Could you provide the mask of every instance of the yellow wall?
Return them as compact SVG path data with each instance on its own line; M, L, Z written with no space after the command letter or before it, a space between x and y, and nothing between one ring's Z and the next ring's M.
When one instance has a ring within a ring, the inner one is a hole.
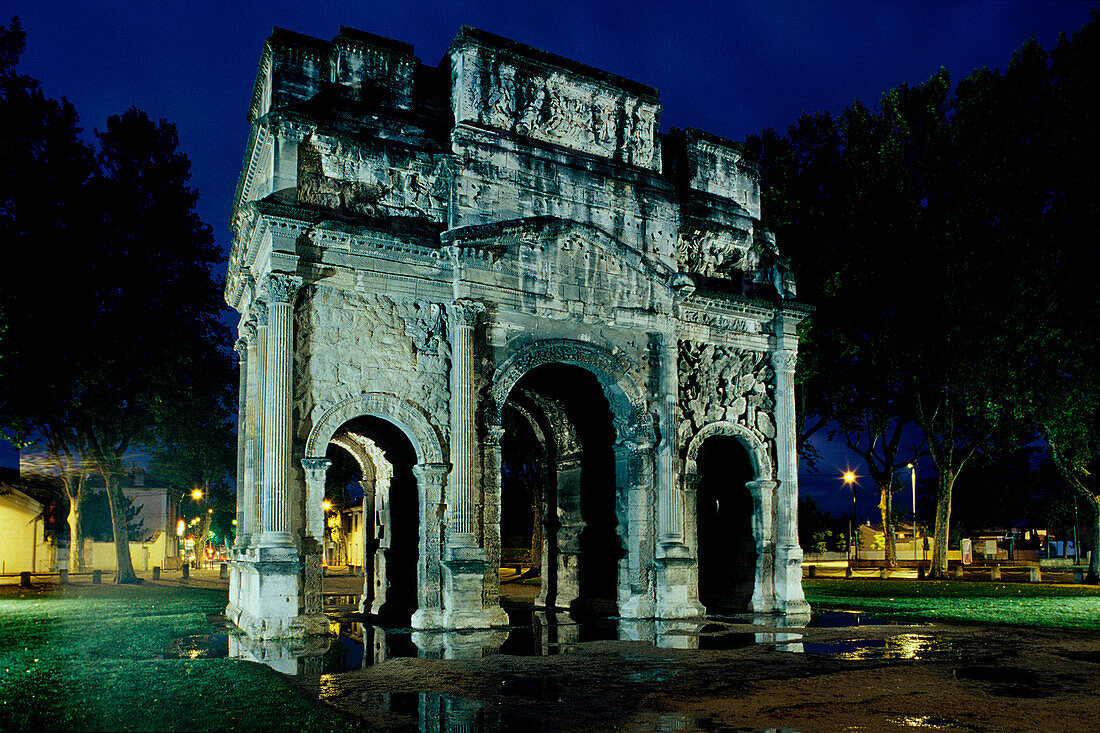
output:
M166 534L159 531L151 542L130 542L130 548L131 560L134 570L138 572L151 571L154 566L166 568L165 560L166 554ZM87 569L92 570L117 571L117 560L114 542L85 542L85 561Z
M44 524L40 516L43 505L17 490L10 493L0 494L0 572L7 574L29 571L38 572L46 572L50 570L53 556L52 547L46 544L44 537Z

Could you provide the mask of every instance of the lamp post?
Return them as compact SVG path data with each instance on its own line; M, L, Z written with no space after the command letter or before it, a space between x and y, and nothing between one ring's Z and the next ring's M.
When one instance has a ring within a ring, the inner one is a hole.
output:
M857 509L856 502L856 486L855 481L856 477L853 471L848 471L843 474L843 480L850 488L852 492L853 506L853 512L850 524L849 543L850 557L856 557L856 546L855 539L858 528L856 521L856 513Z
M182 501L189 496L193 500L197 502L202 499L203 493L201 489L196 488L189 493L183 493L177 503L177 525L176 529L177 539L177 556L181 556L180 544L186 531L186 524L181 516L182 512Z
M916 485L915 462L907 463L907 466L911 471L912 487L912 510L913 532L913 558L915 562L916 558L917 549L917 525L916 502ZM921 559L923 560L923 550Z

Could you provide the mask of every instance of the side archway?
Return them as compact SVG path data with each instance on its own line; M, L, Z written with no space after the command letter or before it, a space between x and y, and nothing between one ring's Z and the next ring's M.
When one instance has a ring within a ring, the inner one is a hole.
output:
M324 456L328 446L335 439L340 442L339 431L350 422L374 419L388 424L394 435L390 442L405 440L412 450L401 472L410 487L414 483L411 535L402 535L405 539L412 538L412 546L398 554L402 557L415 557L415 590L411 584L412 567L399 573L376 568L375 578L381 578L383 573L410 581L409 592L415 595L411 625L417 628L431 628L439 624L442 611L440 568L441 505L448 468L440 434L419 408L390 394L374 392L351 396L326 410L313 426L306 441L304 463L317 460L312 456ZM316 475L306 483L320 484L320 490L307 488L306 517L320 516L324 476L323 471L315 471ZM365 589L364 598L372 594L371 611L379 611L376 602L383 596L378 588ZM390 493L390 499L399 498L396 487ZM399 472L394 463L394 482ZM391 588L387 598L396 596ZM392 557L385 564L392 565ZM396 537L395 531L388 536Z
M755 481L774 480L773 465L767 446L763 443L745 426L727 421L717 421L708 424L701 428L688 445L685 460L684 474L688 476L697 475L699 451L706 439L715 436L730 436L736 438L747 451L753 466Z
M769 447L744 426L726 420L705 425L689 443L684 462L684 488L690 528L689 543L696 551L700 600L712 610L768 612L774 609L775 521L775 495L774 464Z

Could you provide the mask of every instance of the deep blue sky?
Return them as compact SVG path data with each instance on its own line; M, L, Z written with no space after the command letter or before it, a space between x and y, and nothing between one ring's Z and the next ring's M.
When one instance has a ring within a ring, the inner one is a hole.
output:
M461 24L472 25L657 87L664 107L661 128L695 126L736 140L767 127L785 129L803 111L839 111L858 98L872 105L882 93L903 82L919 83L946 66L955 83L979 66L1004 67L1013 51L1033 35L1048 49L1062 32L1070 33L1085 23L1096 2L949 2L926 0L862 2L506 2L502 1L433 3L421 0L336 2L139 2L82 0L20 0L0 3L0 23L18 14L29 37L20 70L40 80L47 94L70 99L87 130L104 127L107 117L133 105L178 126L181 148L193 160L193 183L201 193L199 213L213 228L223 249L230 245L226 224L248 134L245 116L263 43L274 25L330 40L342 24L412 43L421 62L436 66ZM824 476L803 475L803 486L828 504L850 502L850 494L831 476L856 461L831 451L820 469Z

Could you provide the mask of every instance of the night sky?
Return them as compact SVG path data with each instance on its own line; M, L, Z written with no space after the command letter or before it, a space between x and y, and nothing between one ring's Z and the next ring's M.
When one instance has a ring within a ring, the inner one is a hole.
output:
M328 40L336 35L341 24L411 43L422 63L437 65L461 24L471 25L657 87L663 106L661 128L693 126L737 140L770 126L784 131L802 111L840 111L857 98L873 105L882 93L901 83L920 83L945 66L955 83L980 66L1004 68L1012 52L1033 34L1046 49L1085 23L1097 2L954 2L907 0L899 2L577 2L424 2L419 0L338 2L97 2L93 0L19 0L0 4L0 22L18 14L29 37L19 70L40 80L48 96L66 97L74 104L86 131L104 127L107 118L133 105L178 125L181 148L193 161L193 185L200 191L199 214L213 226L218 242L228 251L230 236L226 225L249 131L246 114L264 41L274 25ZM850 506L850 494L835 477L849 464L858 470L857 459L829 449L818 474L803 472L802 488L838 511ZM859 514L870 515L877 501L867 480ZM0 450L0 463L12 464L5 445Z

